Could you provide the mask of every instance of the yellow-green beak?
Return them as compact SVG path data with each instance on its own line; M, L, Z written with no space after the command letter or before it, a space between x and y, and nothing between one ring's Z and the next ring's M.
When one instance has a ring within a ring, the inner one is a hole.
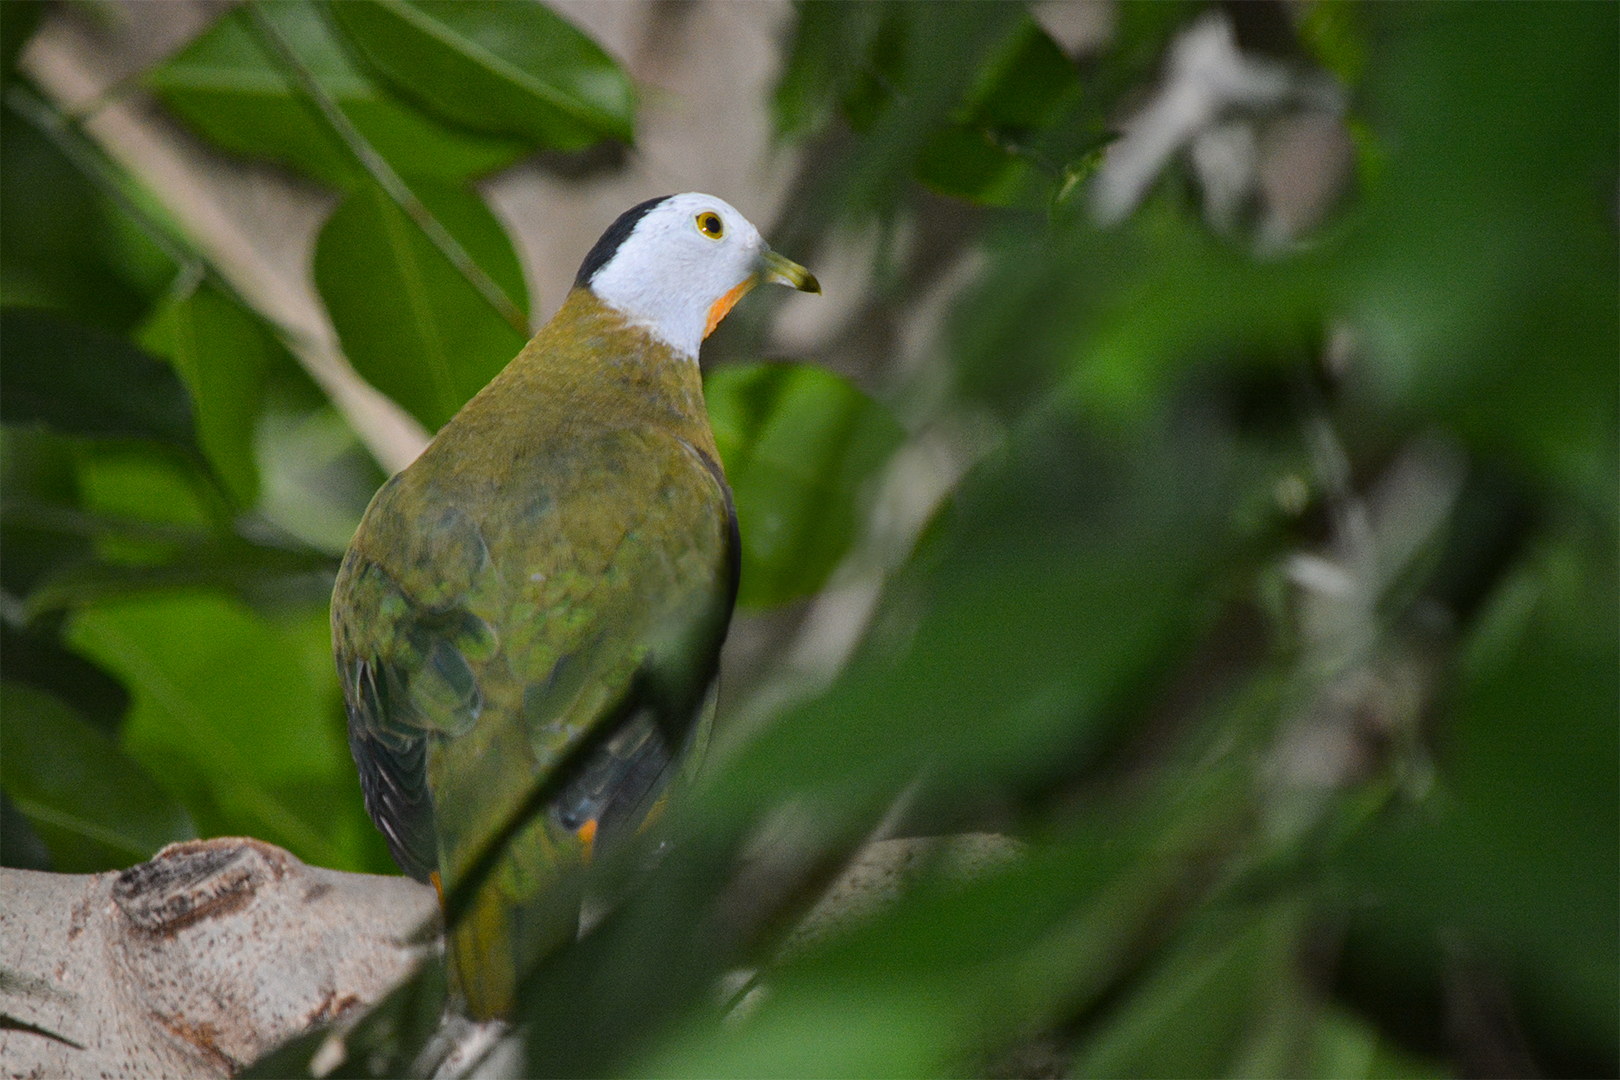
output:
M820 293L819 281L807 269L766 247L762 254L758 280L770 283L785 285L801 291L812 293Z

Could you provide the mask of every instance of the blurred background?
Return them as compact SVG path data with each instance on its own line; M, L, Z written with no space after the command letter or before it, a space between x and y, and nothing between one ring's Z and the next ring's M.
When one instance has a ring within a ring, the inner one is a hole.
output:
M273 2L5 2L0 156L0 855L7 866L79 873L126 867L188 836L254 835L328 868L395 873L360 801L330 649L326 608L337 561L369 498L559 305L585 250L620 211L650 196L699 189L729 200L824 284L824 296L751 295L704 348L706 392L745 538L740 606L725 655L717 734L697 790L666 822L673 854L625 885L611 915L528 980L531 1074L1614 1076L1620 1069L1620 637L1616 567L1620 446L1619 8L1609 3L1481 5L1282 3ZM784 952L782 934L871 839L989 833L1018 852L972 874L919 845L901 899Z

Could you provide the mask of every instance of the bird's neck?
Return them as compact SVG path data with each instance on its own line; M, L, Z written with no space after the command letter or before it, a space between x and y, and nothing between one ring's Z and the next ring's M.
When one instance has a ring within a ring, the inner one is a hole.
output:
M492 382L440 433L439 442L458 428L478 430L484 439L493 436L522 440L564 438L583 427L656 428L669 431L718 461L704 402L698 364L694 358L683 355L600 300L587 288L575 287L556 314Z

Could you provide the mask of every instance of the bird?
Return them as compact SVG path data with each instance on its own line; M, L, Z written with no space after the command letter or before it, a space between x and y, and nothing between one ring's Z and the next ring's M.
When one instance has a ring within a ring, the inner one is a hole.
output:
M422 454L375 493L339 566L331 607L333 645L365 807L402 871L437 887L445 909L447 964L453 1002L475 1021L511 1017L523 972L577 934L581 870L599 847L640 827L682 761L700 754L712 717L719 659L738 588L740 549L735 509L706 413L698 364L701 343L751 287L767 282L819 294L815 276L773 250L736 208L708 194L684 193L644 201L621 214L589 250L560 309L491 382L439 430Z

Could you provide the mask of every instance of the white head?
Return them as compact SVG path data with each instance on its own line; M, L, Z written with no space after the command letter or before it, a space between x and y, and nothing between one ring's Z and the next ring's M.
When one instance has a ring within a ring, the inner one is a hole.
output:
M701 343L743 294L760 281L774 282L810 292L820 292L818 282L806 269L772 252L755 227L726 202L697 192L652 199L625 212L602 236L583 262L575 284L589 288L598 298L684 355L695 359Z

